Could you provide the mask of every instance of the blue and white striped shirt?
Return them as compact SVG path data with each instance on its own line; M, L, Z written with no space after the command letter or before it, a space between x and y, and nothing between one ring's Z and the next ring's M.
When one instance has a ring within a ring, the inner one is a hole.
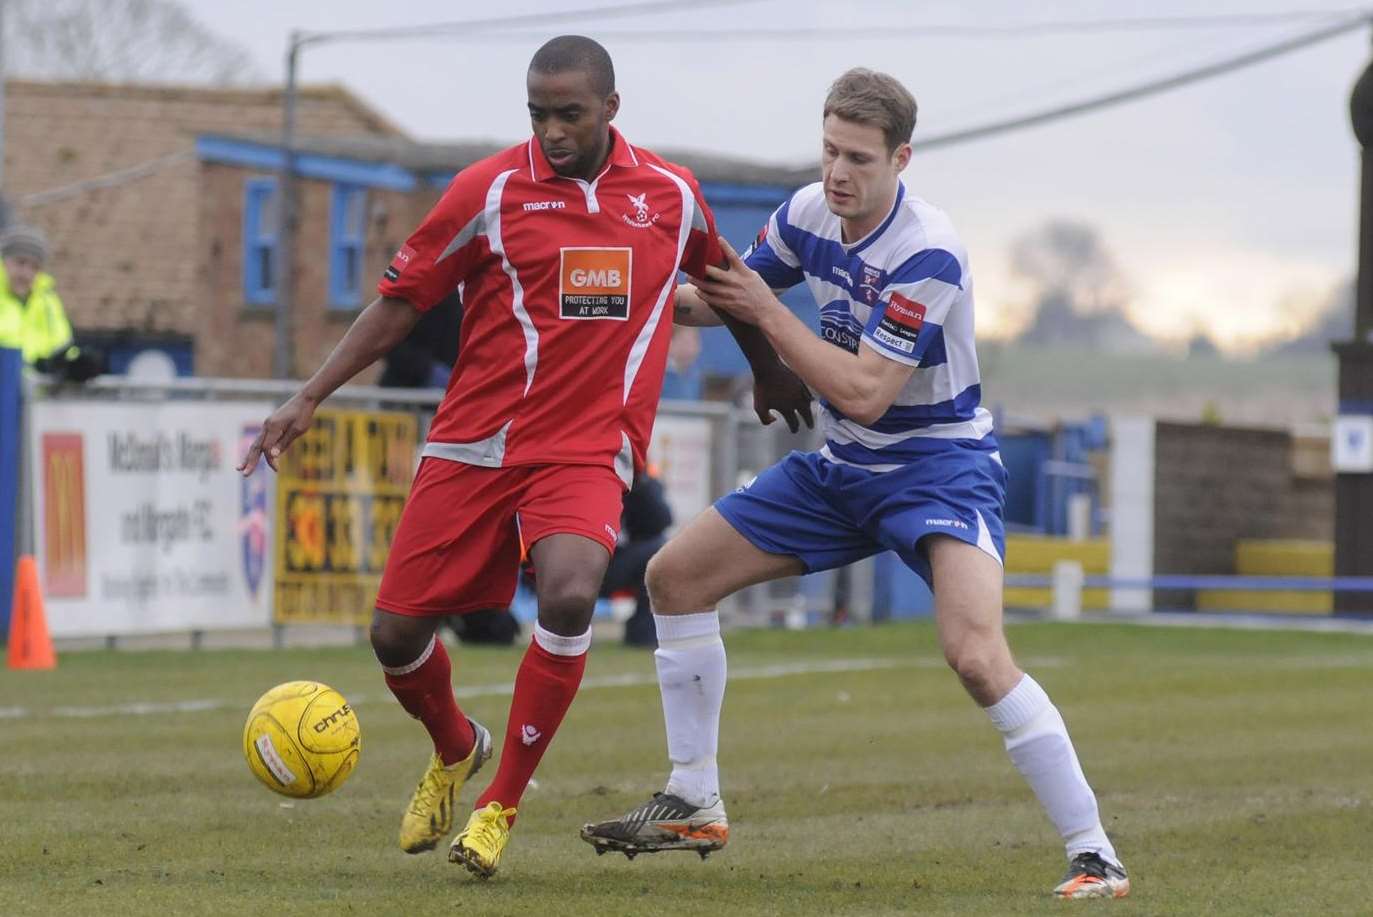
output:
M884 471L899 467L930 453L956 449L997 450L990 413L980 406L980 377L974 343L974 302L967 254L945 213L900 186L891 213L870 235L849 245L842 241L840 219L829 210L820 182L800 189L774 213L744 259L772 288L781 289L805 282L820 308L821 335L825 340L856 354L861 342L891 360L918 367L886 413L871 425L859 424L822 399L821 403L826 443L821 455L830 460Z

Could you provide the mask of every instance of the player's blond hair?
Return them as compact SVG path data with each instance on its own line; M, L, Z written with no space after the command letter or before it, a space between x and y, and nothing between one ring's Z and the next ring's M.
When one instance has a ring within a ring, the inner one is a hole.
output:
M911 93L894 77L865 68L853 68L841 75L830 87L824 106L824 116L835 115L845 120L875 126L882 129L889 152L894 152L901 144L909 142L917 120L917 103Z

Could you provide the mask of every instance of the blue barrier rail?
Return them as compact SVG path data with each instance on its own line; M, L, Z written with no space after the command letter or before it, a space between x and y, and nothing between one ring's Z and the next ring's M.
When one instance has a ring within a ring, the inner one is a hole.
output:
M1108 588L1123 589L1186 590L1200 589L1215 590L1373 592L1373 577L1268 577L1229 575L1162 575L1146 578L1117 578L1097 575L1084 577L1083 588L1096 589ZM1048 574L1008 574L1005 578L1005 586L1017 588L1051 588L1054 579Z

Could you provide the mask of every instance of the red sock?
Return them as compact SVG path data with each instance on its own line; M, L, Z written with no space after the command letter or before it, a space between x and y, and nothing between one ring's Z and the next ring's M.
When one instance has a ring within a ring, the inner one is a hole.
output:
M422 723L431 737L436 751L445 765L456 763L469 755L475 743L474 729L455 701L451 680L451 664L444 645L435 637L418 660L410 665L393 669L383 667L386 684L407 712Z
M478 799L475 808L480 809L494 800L508 808L517 807L535 770L578 690L585 669L586 651L590 643L590 631L578 637L562 637L545 630L536 624L534 640L526 651L517 675L502 752L497 773L491 783Z

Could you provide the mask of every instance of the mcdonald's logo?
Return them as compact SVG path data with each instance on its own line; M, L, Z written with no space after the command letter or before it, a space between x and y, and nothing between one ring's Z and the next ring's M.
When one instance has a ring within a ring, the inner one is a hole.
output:
M46 589L48 595L57 598L82 598L86 596L88 579L85 483L82 434L78 433L49 433L42 436L44 526Z

